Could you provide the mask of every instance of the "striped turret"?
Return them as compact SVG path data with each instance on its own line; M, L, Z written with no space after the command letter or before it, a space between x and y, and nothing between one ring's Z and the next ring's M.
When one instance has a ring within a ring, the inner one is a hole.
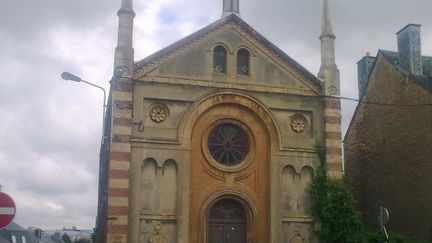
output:
M321 43L321 65L318 77L324 81L325 93L325 108L324 112L325 134L325 139L326 157L329 175L336 176L342 176L342 154L341 131L341 114L340 91L340 75L335 60L335 41L336 37L333 32L330 15L329 13L328 0L324 0L323 15L322 32L320 37Z
M115 243L128 242L128 227L129 218L128 214L130 206L129 199L129 189L130 183L129 179L131 159L132 112L133 75L134 73L134 51L132 43L133 39L133 21L135 16L132 0L123 0L120 10L118 12L119 21L118 34L118 43L115 51L114 70L114 78L111 83L110 102L110 128L111 139L108 150L108 158L109 164L108 168L107 191L107 243Z

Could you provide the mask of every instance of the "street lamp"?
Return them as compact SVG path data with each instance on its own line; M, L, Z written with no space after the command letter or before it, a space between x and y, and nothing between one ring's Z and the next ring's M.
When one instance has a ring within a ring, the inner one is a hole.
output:
M62 79L77 82L81 82L90 85L99 89L103 91L103 111L102 130L102 134L101 145L103 145L105 141L105 134L104 136L105 130L105 124L106 106L106 92L104 88L100 86L94 84L90 82L86 81L75 75L68 72L63 72L61 75Z

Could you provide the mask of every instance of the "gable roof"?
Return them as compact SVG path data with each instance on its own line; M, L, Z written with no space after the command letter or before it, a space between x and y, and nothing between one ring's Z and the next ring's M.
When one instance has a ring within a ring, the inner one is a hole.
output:
M11 231L22 231L27 232L27 230L22 227L14 222L11 223L7 226L5 228L6 230Z
M266 48L267 49L275 54L284 61L283 62L293 67L297 70L304 76L308 79L312 80L316 87L321 88L323 83L320 79L310 72L305 68L268 40L254 29L248 24L235 14L231 14L223 18L222 18L198 31L155 53L135 63L135 69L137 72L137 77L146 74L138 71L147 65L155 62L159 60L159 64L168 60L167 55L185 47L190 43L194 41L198 40L207 34L214 31L223 26L230 23L233 23L238 25L245 31L260 42L263 43Z
M430 92L432 92L432 72L431 74L432 66L432 57L424 56L422 56L423 62L423 71L424 75L414 75L410 73L407 69L400 64L399 63L399 56L397 52L390 51L384 50L379 50L378 55L382 55L385 58L391 63L402 73L407 77L411 79L421 86L423 88L429 91Z
M399 64L399 57L398 52L391 51L385 50L380 49L377 54L375 60L371 69L368 76L364 89L366 90L369 83L369 79L375 67L377 61L380 56L384 58L405 76L417 83L421 87L426 90L432 93L432 57L426 56L422 56L423 60L423 72L427 75L415 75L409 72L406 68ZM360 106L364 96L366 92L363 92L363 96L359 97L359 101L354 112L346 132L343 141L345 141L349 134L353 125L353 123L357 115Z

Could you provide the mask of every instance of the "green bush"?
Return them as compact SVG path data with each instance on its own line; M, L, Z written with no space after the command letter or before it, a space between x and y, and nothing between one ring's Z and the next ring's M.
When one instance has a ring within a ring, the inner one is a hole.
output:
M318 147L317 150L321 160L321 165L316 172L316 173L309 188L314 203L313 210L313 215L320 220L320 227L317 232L318 235L323 243L350 243L361 242L363 227L359 214L356 209L353 197L349 189L347 181L344 179L330 178L327 174L327 167L325 159L325 154L322 148Z
M309 187L309 191L313 200L313 209L312 207L313 216L318 219L319 225L316 233L320 239L320 243L382 243L386 242L385 237L380 233L366 229L361 219L361 215L357 209L353 196L349 188L349 184L346 178L332 178L328 176L324 148L317 145L316 150L321 162L320 166L316 171L315 175ZM394 235L386 243L419 243L421 242L411 240L407 237Z

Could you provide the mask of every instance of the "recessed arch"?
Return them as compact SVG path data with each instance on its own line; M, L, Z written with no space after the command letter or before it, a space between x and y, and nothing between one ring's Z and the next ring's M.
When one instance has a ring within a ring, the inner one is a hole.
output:
M176 160L168 159L163 164L161 181L159 191L160 189L160 202L161 212L167 213L172 215L176 214L177 209L178 191L178 169Z
M234 49L237 53L240 49L244 49L246 50L250 53L251 57L253 57L257 55L256 51L249 46L248 45L240 44L242 45L237 45Z
M224 47L227 51L228 54L232 54L232 49L226 44L222 42L215 42L212 47L213 51L215 47L220 46Z
M141 198L140 199L141 203L140 209L142 212L149 213L159 210L158 200L157 195L157 185L156 180L158 169L158 165L156 160L152 158L148 158L143 161L141 168L140 179L140 194Z
M173 166L177 171L178 167L177 161L176 161L173 159L168 159L166 160L165 160L162 166L164 168L168 167L169 166Z
M296 185L298 174L295 168L291 165L287 165L283 167L281 174L281 185L280 190L281 200L281 204L282 215L286 217L292 215L297 215L298 207L297 195L295 189L298 186Z
M299 197L301 202L300 210L299 210L302 215L306 215L310 216L312 214L311 210L312 206L312 199L308 189L309 185L312 181L314 174L314 170L311 166L307 165L301 169L300 174L300 186L299 184L300 189L300 193Z
M273 116L268 108L258 100L241 91L233 90L226 90L222 91L218 91L210 93L204 95L195 102L183 118L181 122L178 136L181 143L186 147L190 147L191 138L193 129L197 121L205 112L213 107L223 105L232 105L239 106L243 109L252 113L260 119L264 125L269 135L270 143L272 150L281 149L281 132L279 131L279 127L276 120Z
M313 177L314 173L314 171L313 167L309 165L305 165L305 167L304 165L300 171L301 176L305 174L308 174Z

